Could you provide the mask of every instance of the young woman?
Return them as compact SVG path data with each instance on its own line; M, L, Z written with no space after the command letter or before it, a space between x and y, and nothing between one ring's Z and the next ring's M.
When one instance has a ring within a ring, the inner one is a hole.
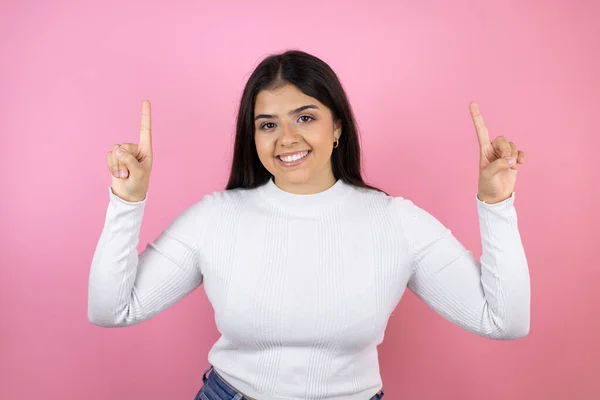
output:
M91 266L89 286L89 320L99 326L126 326L139 323L166 309L202 285L214 309L221 336L210 352L206 372L196 399L222 400L241 399L380 399L383 395L376 347L382 342L388 319L407 287L444 318L480 336L497 339L518 339L528 334L530 319L530 289L528 267L518 228L513 189L519 164L524 163L524 154L502 136L491 141L476 103L470 105L480 149L478 194L473 201L478 213L483 255L477 261L438 220L403 197L393 197L364 183L361 174L359 139L353 114L339 79L326 63L304 52L291 51L265 58L249 78L241 99L230 179L226 190L210 193L181 213L141 254L136 253L153 160L149 101L143 102L140 143L116 145L106 156L112 176L106 220Z

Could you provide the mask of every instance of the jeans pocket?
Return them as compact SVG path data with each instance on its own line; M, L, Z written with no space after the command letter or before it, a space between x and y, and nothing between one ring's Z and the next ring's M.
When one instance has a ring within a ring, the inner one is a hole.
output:
M217 391L213 389L210 385L204 385L198 393L198 400L229 400L230 398L229 396L225 394L221 394Z
M199 391L194 399L195 400L213 400L213 398L208 398L205 392L205 387L202 387Z

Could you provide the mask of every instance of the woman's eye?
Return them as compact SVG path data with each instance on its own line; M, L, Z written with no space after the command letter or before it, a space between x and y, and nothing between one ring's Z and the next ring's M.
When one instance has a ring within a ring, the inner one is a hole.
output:
M300 116L300 118L298 118L302 121L300 122L309 122L313 120L314 118L310 116L306 115L302 115L304 116Z
M270 129L274 128L275 124L271 122L267 122L263 124L262 124L260 128L263 129Z

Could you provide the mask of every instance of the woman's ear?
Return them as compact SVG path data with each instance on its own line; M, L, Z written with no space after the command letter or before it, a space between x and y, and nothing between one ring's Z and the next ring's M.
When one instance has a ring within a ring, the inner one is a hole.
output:
M338 121L334 123L334 136L337 140L338 139L341 137L342 131L342 125L340 121Z

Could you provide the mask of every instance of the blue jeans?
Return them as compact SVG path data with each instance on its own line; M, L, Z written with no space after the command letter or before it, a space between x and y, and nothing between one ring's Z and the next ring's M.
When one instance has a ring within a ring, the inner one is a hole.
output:
M214 371L212 366L207 369L203 375L203 386L197 394L194 400L256 400L254 399L248 398L231 386L225 381ZM369 400L379 400L383 398L384 394L383 389Z

